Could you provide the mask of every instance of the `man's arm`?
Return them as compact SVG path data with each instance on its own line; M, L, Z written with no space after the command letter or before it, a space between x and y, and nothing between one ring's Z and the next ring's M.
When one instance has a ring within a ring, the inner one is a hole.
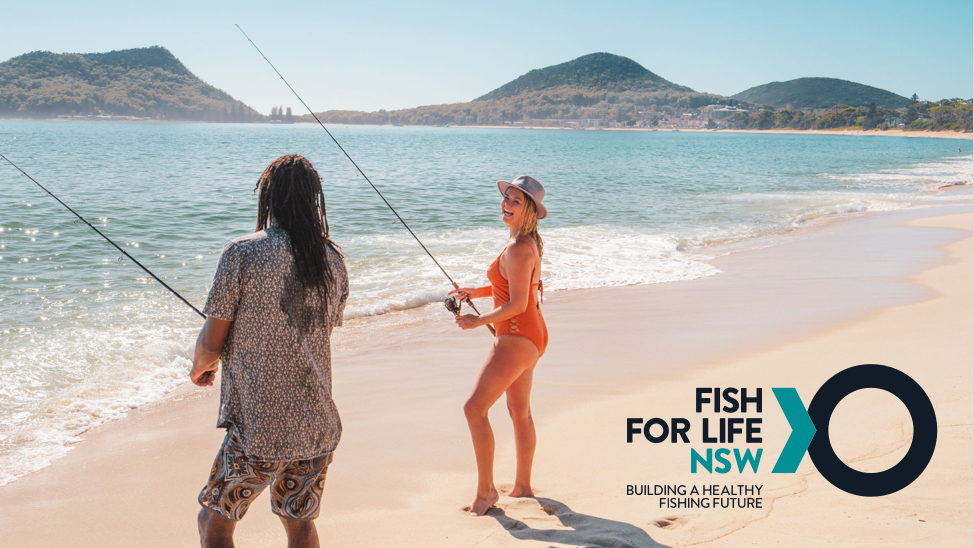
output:
M206 320L197 340L195 348L193 366L190 372L190 377L193 383L199 386L213 386L215 375L219 368L219 359L232 322L209 316Z

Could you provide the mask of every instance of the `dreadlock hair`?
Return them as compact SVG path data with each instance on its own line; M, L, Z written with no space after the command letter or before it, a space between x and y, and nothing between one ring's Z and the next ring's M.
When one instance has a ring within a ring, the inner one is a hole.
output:
M522 216L517 236L530 236L535 240L538 250L539 260L543 255L543 242L538 230L538 212L537 207L533 199L525 193L525 207Z
M335 281L327 259L328 247L341 254L337 245L331 240L320 176L309 160L301 156L292 154L277 158L264 170L253 191L258 194L258 214L256 231L265 230L275 221L288 234L294 261L295 274L306 298L316 292L327 311L328 289Z

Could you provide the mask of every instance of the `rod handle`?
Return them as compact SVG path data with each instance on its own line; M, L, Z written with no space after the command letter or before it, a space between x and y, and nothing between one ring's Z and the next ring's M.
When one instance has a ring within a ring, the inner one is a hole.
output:
M474 311L478 316L481 316L479 312L469 299L465 301ZM492 335L496 336L496 332L491 324L485 324L485 325L491 333ZM452 282L452 284L455 289L459 289L457 282Z

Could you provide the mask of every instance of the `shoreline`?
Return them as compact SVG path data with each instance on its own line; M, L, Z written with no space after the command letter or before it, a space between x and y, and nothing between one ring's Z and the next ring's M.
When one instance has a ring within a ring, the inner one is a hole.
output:
M743 129L671 128L625 128L621 127L589 128L575 128L544 126L508 126L442 126L451 128L514 129L585 131L603 131L672 132L720 133L774 134L787 135L854 135L877 136L923 137L974 140L974 132L948 131L936 132L932 131L876 130L865 131L848 129L818 130L772 129L767 130ZM403 126L407 127L441 127L439 126Z
M591 127L577 128L546 126L506 126L492 125L488 126L474 125L449 126L426 125L356 124L326 123L326 126L400 127L438 127L454 129L472 128L481 129L529 129L533 130L596 131L688 132L705 133L740 133L794 135L840 135L917 137L974 140L974 133L959 131L907 131L896 129L880 130L876 129L867 131L851 129L817 130L773 129L765 130L739 129L673 128L674 127L659 128ZM227 124L243 125L247 124L279 126L298 125L318 125L317 122L298 121L290 124L261 122L215 122L180 120L97 120L50 118L41 119L19 118L0 118L0 120L46 121L67 122L115 122L138 123L172 123Z
M944 260L935 251L938 239L948 238L942 230L933 235L897 228L904 218L940 218L943 208L870 214L797 234L775 246L732 253L712 260L725 274L689 282L556 292L547 308L554 343L537 375L535 405L541 433L588 405L611 405L657 383L671 382L727 362L863 322L887 309L931 301L932 293L905 279L919 268L924 271ZM488 342L484 333L457 333L450 322L414 324L407 313L396 320L401 326L375 347L336 352L336 398L348 427L325 493L326 508L318 522L322 537L362 538L346 527L368 515L404 516L412 512L458 524L441 504L466 502L472 467L463 428L447 410L458 410ZM214 429L216 396L191 387L181 387L164 400L135 409L124 419L91 430L69 455L48 467L0 488L0 501L22 500L30 507L60 508L69 533L102 531L104 544L114 520L107 509L64 508L94 486L94 499L115 505L96 481L101 474L118 474L121 483L153 497L152 504L168 521L177 520L179 541L191 546L195 493L223 433ZM882 268L846 270L827 255L838 245L849 245L850 236L859 253L898 238L897 269L873 256L859 259ZM263 545L282 536L266 508L266 494L241 526L241 545ZM491 414L499 433L498 467L510 458L509 438L500 403ZM784 256L799 259L806 255L825 259L824 282L807 270L796 273ZM659 328L645 340L631 341L631 330L618 325L618 310L631 317L632 324ZM40 534L26 520L0 517L0 525L15 536ZM159 478L176 478L178 497L170 490L159 498L153 477L140 477L147 466ZM826 302L815 304L817 294L855 299L843 312ZM770 259L779 271L762 274L763 285L744 281ZM430 447L418 448L412 430L424 424ZM385 417L373 407L376 400L397 408L398 417ZM566 506L577 509L561 488L541 487L540 496L556 490ZM780 302L789 302L799 314L771 312ZM417 508L417 500L435 500L433 515ZM473 529L482 532L498 525L492 520L480 520ZM169 523L147 524L166 538ZM428 484L433 479L451 494L445 498ZM658 365L646 369L641 357L649 354ZM597 341L599 348L577 343L587 337ZM430 417L428 407L435 403L439 417ZM176 469L156 460L182 462ZM707 344L686 349L702 336ZM733 316L739 325L721 325ZM56 488L53 500L43 486ZM579 326L579 314L592 316ZM553 455L539 452L539 463ZM404 363L411 375L402 377ZM373 476L362 485L362 474ZM381 533L356 531L366 536ZM563 482L548 478L552 486Z

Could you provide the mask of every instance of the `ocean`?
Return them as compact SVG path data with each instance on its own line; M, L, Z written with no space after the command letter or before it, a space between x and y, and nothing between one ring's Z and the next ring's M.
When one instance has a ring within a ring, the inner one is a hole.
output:
M945 194L939 187L974 180L970 140L854 136L685 132L559 131L510 129L330 126L330 130L460 285L486 284L485 269L506 241L495 183L527 173L545 184L549 217L539 224L546 244L543 275L547 291L681 281L721 274L707 259L747 245L773 245L777 237L828 219L867 212L971 203L970 195ZM392 312L437 304L450 288L448 281L318 126L38 121L0 120L0 150L201 309L222 247L228 240L254 231L256 203L253 188L264 167L278 156L294 152L308 157L322 174L332 235L346 253L351 282L346 326ZM0 473L0 485L45 466L66 453L84 431L159 398L185 382L200 318L12 167L0 163Z

